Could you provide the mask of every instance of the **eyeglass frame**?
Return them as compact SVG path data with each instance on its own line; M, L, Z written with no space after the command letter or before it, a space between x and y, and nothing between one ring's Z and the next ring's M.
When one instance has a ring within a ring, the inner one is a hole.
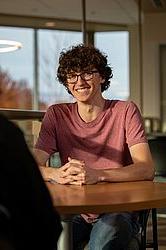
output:
M67 77L66 76L67 83L70 84L76 84L78 80L79 75L83 81L88 81L92 80L94 76L92 75L95 73L99 73L98 70L91 70L93 71L88 71L90 72L86 71L79 74L73 74L73 77L76 77L76 80L71 82L67 80L71 79ZM83 77L81 77L85 74L88 74L92 76L88 76L91 78L86 79Z

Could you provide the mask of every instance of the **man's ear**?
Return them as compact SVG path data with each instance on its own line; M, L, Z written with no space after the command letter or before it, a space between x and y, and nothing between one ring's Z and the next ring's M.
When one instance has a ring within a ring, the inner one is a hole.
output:
M72 95L72 94L69 89L67 85L65 87L68 93Z
M102 78L101 83L102 84L106 81L104 80L106 79Z

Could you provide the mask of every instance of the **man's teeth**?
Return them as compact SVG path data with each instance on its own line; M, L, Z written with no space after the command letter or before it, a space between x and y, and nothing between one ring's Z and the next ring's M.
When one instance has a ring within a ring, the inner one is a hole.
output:
M78 92L82 92L87 90L89 88L83 88L81 89L77 89Z

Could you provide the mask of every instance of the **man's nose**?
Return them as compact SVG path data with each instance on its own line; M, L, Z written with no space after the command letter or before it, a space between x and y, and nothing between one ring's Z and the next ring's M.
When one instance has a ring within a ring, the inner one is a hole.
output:
M86 81L82 79L81 75L77 75L77 83L81 83Z

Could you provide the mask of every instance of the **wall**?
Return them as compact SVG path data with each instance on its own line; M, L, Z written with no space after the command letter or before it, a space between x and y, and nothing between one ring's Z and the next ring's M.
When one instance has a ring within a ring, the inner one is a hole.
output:
M140 76L140 66L139 41L138 25L130 25L128 28L130 36L129 39L129 44L130 44L129 48L129 52L130 72L129 71L130 79L130 99L134 101L138 106L141 110L141 95Z
M166 13L161 13L163 14L148 14L144 16L143 29L143 34L142 32L143 40L143 94L144 92L143 99L143 112L144 116L147 116L160 118L160 91L159 58L159 45L162 44L166 44Z

